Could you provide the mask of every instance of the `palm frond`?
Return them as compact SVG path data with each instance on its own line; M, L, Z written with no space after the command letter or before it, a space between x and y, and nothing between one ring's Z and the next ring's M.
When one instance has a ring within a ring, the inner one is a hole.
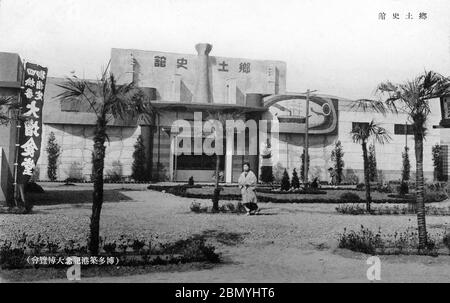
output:
M103 113L111 115L112 118L125 120L132 119L139 119L153 123L158 112L153 106L150 99L141 88L137 87L132 83L118 85L114 76L111 74L107 79L101 80L102 91L104 102Z
M392 139L387 130L373 120L366 124L359 124L352 130L350 134L353 142L360 144L367 142L370 138L377 142L381 144L387 143Z
M93 84L86 80L77 78L76 76L66 78L65 83L61 84L57 84L58 87L62 88L62 92L56 96L59 100L71 102L75 101L82 102L87 102L95 114L98 116L98 109L96 105L97 101L97 96L93 90L90 86Z
M388 109L385 104L381 101L380 100L364 99L360 99L356 100L352 103L351 108L353 110L361 110L365 112L370 111L381 113L384 115L387 113Z
M387 130L376 123L372 120L370 124L369 125L369 138L371 138L378 143L383 144L387 143L393 139L391 137Z
M0 125L5 125L16 119L21 119L15 115L14 116L14 112L20 109L20 105L18 101L17 97L11 96L0 96Z

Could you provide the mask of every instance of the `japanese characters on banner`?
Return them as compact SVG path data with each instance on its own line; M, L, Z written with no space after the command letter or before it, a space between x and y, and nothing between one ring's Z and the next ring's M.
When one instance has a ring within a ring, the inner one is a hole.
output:
M24 120L21 125L19 137L19 143L17 175L17 183L22 184L27 182L32 175L38 159L39 158L42 138L42 117L44 97L44 91L46 83L47 69L38 65L30 63L25 64L24 89L22 95L22 116Z

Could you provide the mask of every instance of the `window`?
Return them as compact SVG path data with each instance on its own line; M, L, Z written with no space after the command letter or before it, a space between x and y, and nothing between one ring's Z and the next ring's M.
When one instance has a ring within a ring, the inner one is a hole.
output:
M413 125L397 124L395 124L394 127L394 134L397 135L403 135L407 134L408 135L412 135L414 134L413 129ZM406 125L406 129L405 131L405 127Z
M177 170L215 170L216 164L216 156L214 155L210 156L205 154L201 155L183 155L185 154L177 156ZM219 156L220 158L219 170L224 170L224 156Z
M176 166L177 170L215 170L216 164L216 155L208 155L204 153L201 155L195 155L192 153L183 154L176 156ZM220 159L219 169L222 170L224 169L224 158L221 154ZM192 136L191 141L191 147L193 153L195 144L194 143L194 139ZM225 148L225 137L222 144L222 148ZM181 140L177 143L179 143L179 147L181 147ZM213 141L212 147L214 148L215 145ZM203 142L206 138L202 138ZM188 140L190 138L184 138ZM201 145L203 146L204 141Z
M354 132L358 129L356 128L362 129L360 128L365 128L366 126L366 129L369 125L369 123L367 122L352 122L352 132Z
M61 106L61 111L70 112L79 112L79 105L80 101L73 99L69 99L71 100L63 100L60 102Z

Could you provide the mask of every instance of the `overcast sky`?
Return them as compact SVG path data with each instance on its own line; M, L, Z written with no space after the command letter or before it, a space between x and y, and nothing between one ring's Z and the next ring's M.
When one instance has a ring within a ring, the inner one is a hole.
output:
M385 80L400 81L411 78L427 68L450 76L450 0L386 0L382 1L340 0L299 0L295 1L283 0L264 1L258 0L93 0L0 0L0 51L17 52L26 60L48 67L50 76L67 76L73 71L88 78L95 78L109 59L111 48L130 48L195 54L194 45L199 42L208 42L214 45L211 55L248 58L281 60L287 63L287 90L301 92L308 88L347 98L370 98L377 84ZM386 12L386 20L378 20L379 12ZM427 13L427 19L419 19L419 13ZM393 20L393 13L399 13L400 20ZM406 19L409 12L413 19Z

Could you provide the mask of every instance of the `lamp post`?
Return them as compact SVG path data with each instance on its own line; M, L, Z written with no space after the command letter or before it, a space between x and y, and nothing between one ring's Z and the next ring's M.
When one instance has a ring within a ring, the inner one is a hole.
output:
M310 93L315 92L318 90L311 91L309 88L306 92L306 109L305 130L305 134L304 161L304 180L305 186L308 182L308 175L309 167L308 163L309 157L309 105Z

